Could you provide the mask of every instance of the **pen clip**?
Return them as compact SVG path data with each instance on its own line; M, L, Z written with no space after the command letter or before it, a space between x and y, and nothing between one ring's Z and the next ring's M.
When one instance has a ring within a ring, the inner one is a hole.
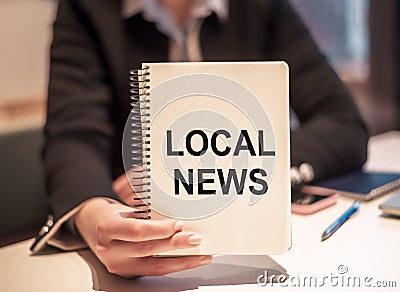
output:
M354 208L357 210L348 218L351 218L357 214L358 214L359 210L360 210L361 200L358 200L354 201L354 202L352 206L352 208Z

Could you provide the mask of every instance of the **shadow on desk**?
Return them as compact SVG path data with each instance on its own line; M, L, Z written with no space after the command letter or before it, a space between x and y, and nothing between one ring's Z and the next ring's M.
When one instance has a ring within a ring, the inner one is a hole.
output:
M400 216L399 215L385 214L383 213L379 216L382 218L393 219L400 220Z
M282 275L287 276L286 270L274 261L269 256L221 256L215 257L212 264L193 269L158 277L143 277L135 279L126 279L109 273L102 264L91 251L87 250L77 252L87 263L91 269L93 285L92 289L102 291L150 291L154 292L161 291L165 291L169 292L196 289L200 286L209 286L247 284L256 284L258 276L268 271L268 275Z

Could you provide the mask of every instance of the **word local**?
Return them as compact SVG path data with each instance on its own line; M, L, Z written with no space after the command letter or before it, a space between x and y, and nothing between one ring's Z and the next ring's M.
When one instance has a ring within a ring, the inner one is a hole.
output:
M216 194L216 190L212 189L205 189L205 184L213 184L215 179L203 177L206 174L217 174L223 195L229 194L233 180L237 195L243 194L247 174L249 175L249 179L255 184L259 185L257 189L253 184L249 186L250 192L256 195L264 195L268 189L268 185L265 179L267 173L264 169L256 168L249 171L246 169L241 169L240 179L236 169L229 169L225 175L222 169L211 169L197 169L197 193L200 195L211 195ZM235 147L233 151L233 157L239 155L241 151L246 151L252 156L275 156L275 151L268 151L264 150L264 139L263 130L258 130L258 148L257 154L247 130L241 130ZM202 156L209 150L209 138L201 129L196 129L191 131L186 135L185 144L187 152L193 156ZM186 191L188 195L194 195L194 169L187 169L187 178L185 178L180 169L174 169L174 187L175 195L180 195L180 184ZM210 142L211 151L218 156L228 156L231 152L232 148L226 145L224 149L217 148L217 142L218 136L223 136L227 139L231 138L231 134L227 131L222 129L214 132L211 137ZM172 131L167 129L167 156L185 156L184 150L173 150L172 139ZM201 149L194 149L191 142L196 135L201 139Z

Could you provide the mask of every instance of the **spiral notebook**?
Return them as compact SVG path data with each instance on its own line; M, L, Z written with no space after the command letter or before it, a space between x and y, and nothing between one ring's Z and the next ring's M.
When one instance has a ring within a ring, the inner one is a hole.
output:
M288 66L283 62L204 62L200 63L144 63L141 69L131 71L132 110L128 126L131 144L123 152L131 155L132 168L128 170L133 188L137 195L137 206L142 214L142 218L153 220L171 218L184 221L184 231L193 231L202 235L203 240L199 247L165 253L161 255L214 254L279 254L287 250L291 244L289 150Z
M370 201L391 193L399 189L400 189L400 173L367 172L359 171L348 173L319 182L314 186L310 186L304 187L309 191L313 191L320 193L325 191L332 192L336 192L344 196L364 201Z

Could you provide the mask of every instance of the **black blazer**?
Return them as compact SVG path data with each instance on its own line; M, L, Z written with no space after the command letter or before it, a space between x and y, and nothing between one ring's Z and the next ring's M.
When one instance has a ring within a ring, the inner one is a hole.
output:
M111 188L112 180L123 173L121 154L121 140L123 128L130 109L128 78L128 69L139 68L142 61L155 62L168 60L168 38L158 31L153 23L146 22L139 13L125 21L121 16L121 2L116 0L61 0L54 28L54 38L51 50L51 64L44 159L48 190L52 211L58 219L85 200L94 196L116 197ZM200 34L200 39L204 61L238 61L285 60L290 66L290 101L303 126L291 135L292 165L308 162L313 165L317 179L343 171L359 168L366 160L367 131L350 95L313 42L308 32L287 1L279 0L231 0L229 7L229 19L224 23L214 14L205 19Z

